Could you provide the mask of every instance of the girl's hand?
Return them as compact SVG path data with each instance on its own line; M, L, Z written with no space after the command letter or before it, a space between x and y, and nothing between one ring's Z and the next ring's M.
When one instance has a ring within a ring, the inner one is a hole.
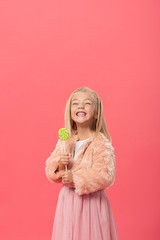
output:
M62 176L62 183L65 184L69 183L73 183L73 178L72 171L70 170L66 171L65 171Z
M65 165L68 165L70 160L71 160L72 157L70 153L68 153L64 152L65 153L61 153L59 160L59 163L64 170Z

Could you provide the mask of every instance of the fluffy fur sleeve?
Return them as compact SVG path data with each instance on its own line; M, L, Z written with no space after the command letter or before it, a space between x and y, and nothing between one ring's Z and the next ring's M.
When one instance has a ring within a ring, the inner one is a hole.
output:
M54 150L46 161L45 164L45 172L48 179L50 181L54 183L62 182L62 175L64 171L65 170L58 171L56 172L57 168L58 170L59 165L58 160L59 160L60 152L62 151L63 145L62 141L59 138L56 145L56 146Z
M115 179L115 160L114 149L111 143L106 137L105 138L96 142L93 149L93 163L92 167L86 168L81 169L74 172L73 170L72 174L73 172L73 181L75 185L75 189L76 193L80 195L84 194L88 194L96 191L109 188L113 183Z

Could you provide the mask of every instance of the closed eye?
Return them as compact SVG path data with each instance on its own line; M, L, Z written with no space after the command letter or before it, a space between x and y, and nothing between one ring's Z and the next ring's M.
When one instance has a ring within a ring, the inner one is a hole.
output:
M85 104L87 104L91 105L92 104L88 102ZM77 103L72 103L72 105L79 104Z

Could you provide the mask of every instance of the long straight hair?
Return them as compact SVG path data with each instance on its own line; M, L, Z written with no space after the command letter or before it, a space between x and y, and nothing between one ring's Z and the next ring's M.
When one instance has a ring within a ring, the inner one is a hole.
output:
M72 132L74 132L77 128L76 124L71 118L71 102L74 94L80 92L88 92L90 95L93 101L95 110L94 113L94 119L92 128L95 132L95 137L97 133L101 132L107 137L110 142L112 142L111 136L110 135L108 131L106 126L104 117L103 108L102 102L99 96L96 92L91 89L87 87L81 87L73 91L68 100L66 104L65 113L65 127L69 132L70 136Z

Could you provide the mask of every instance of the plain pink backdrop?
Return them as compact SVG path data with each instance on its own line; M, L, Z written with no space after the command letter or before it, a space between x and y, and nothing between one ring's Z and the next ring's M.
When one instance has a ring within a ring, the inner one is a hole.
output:
M53 184L46 179L45 172L45 161L53 150L58 139L57 131L64 126L64 115L65 105L72 91L79 87L86 86L96 91L102 99L106 124L111 135L116 157L116 177L114 185L106 191L112 207L120 240L156 240L160 239L159 224L159 205L160 201L159 174L160 167L159 128L159 105L160 73L159 69L160 57L160 4L158 0L110 1L81 0L55 1L35 1L6 0L0 2L0 103L1 122L0 127L1 145L0 176L0 240L50 240L58 196L62 184Z

